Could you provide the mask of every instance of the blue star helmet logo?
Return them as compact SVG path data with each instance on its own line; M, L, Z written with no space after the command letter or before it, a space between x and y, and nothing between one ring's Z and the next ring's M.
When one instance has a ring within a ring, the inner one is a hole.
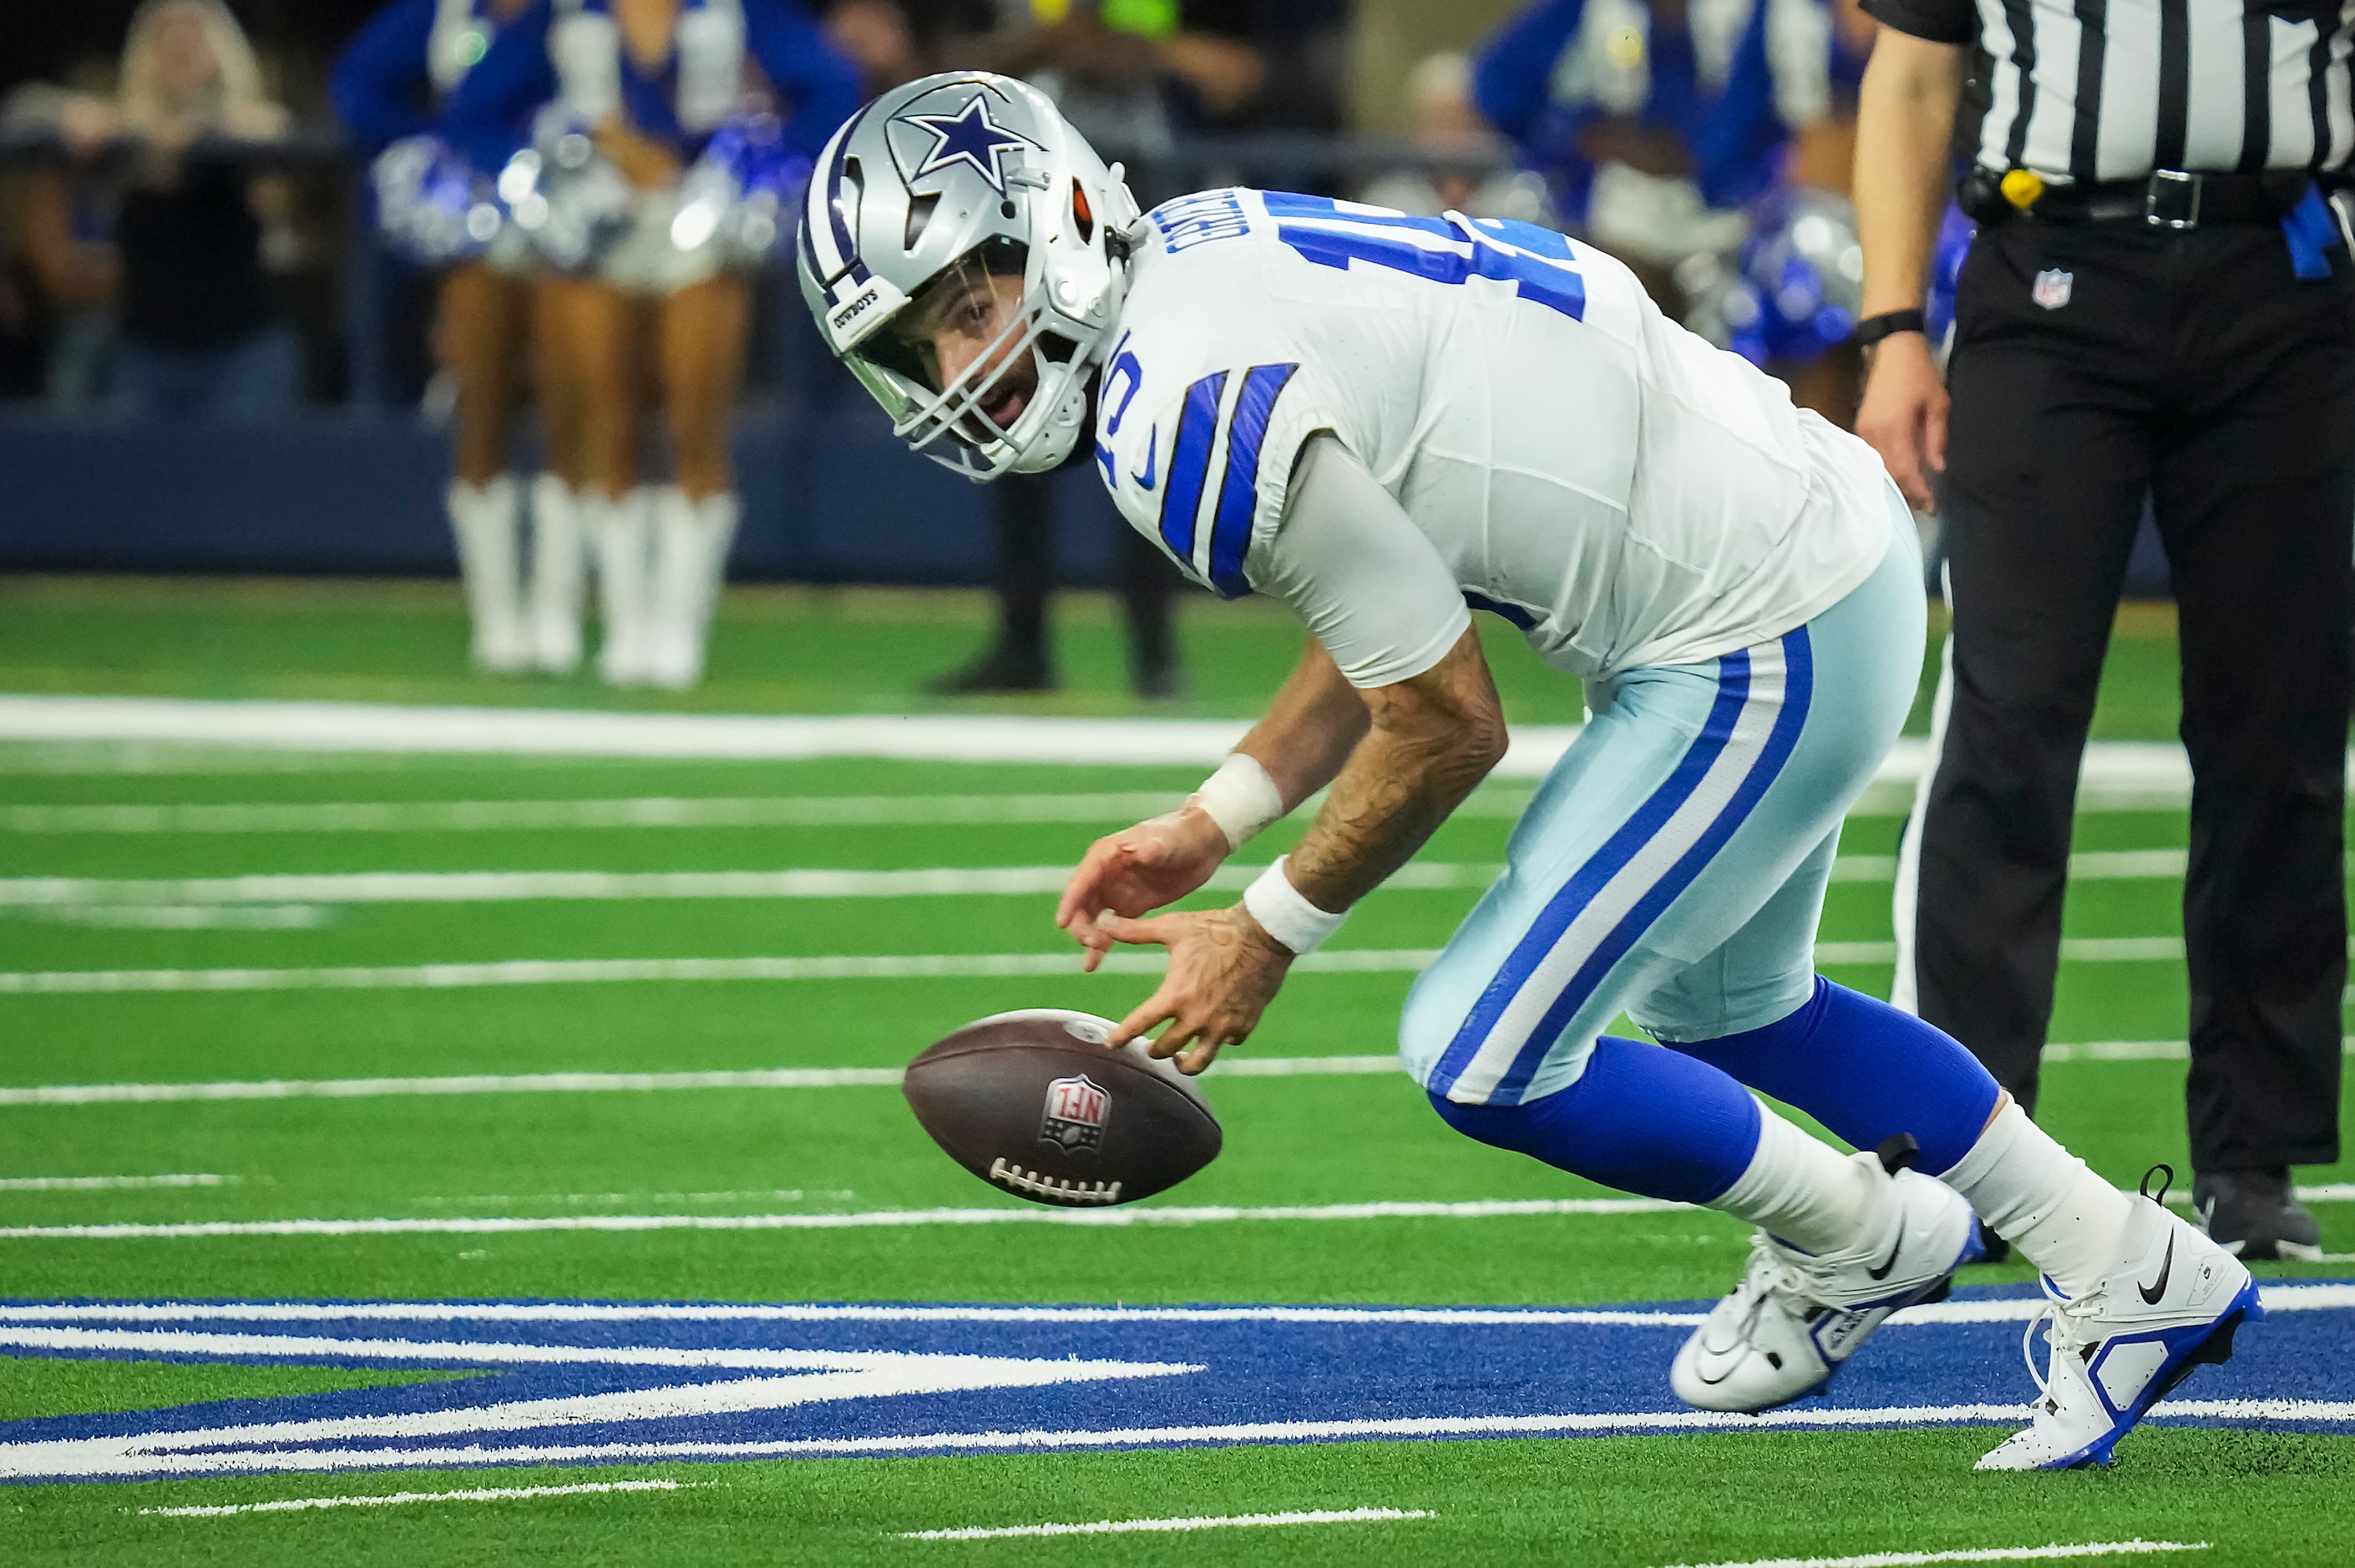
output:
M935 143L909 178L915 179L961 162L973 167L1000 196L1006 194L1004 158L1007 153L1024 149L1043 150L1039 143L991 120L986 93L978 93L956 114L912 114L900 117L900 122L920 127L932 136Z

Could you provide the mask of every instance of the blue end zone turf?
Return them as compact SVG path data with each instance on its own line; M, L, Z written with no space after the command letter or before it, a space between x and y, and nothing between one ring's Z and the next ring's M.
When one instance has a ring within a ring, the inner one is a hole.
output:
M2017 1288L1975 1288L1895 1319L1826 1395L1759 1417L1689 1412L1668 1393L1668 1364L1704 1303L1590 1309L666 1305L625 1303L16 1303L0 1305L0 1355L486 1370L483 1377L304 1396L0 1423L0 1478L22 1481L511 1464L595 1464L1428 1437L1599 1435L1649 1431L2021 1424L2032 1391L2018 1346L2035 1298ZM2202 1371L2156 1419L2355 1434L2355 1284L2299 1283L2267 1287L2268 1320L2244 1334L2230 1365Z

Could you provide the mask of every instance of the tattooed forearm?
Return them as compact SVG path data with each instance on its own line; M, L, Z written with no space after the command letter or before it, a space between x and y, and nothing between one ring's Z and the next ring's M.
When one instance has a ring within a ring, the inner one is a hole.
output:
M1345 910L1403 864L1502 757L1507 738L1501 712L1474 632L1465 637L1434 669L1410 682L1365 693L1372 724L1341 770L1315 824L1287 858L1288 877L1302 895L1325 910Z

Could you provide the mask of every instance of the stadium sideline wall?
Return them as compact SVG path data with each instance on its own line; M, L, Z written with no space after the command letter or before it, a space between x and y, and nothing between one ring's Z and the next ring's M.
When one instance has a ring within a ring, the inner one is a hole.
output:
M449 470L445 433L408 418L327 412L259 424L155 424L12 411L0 417L0 571L453 576L457 566L442 502ZM798 414L749 412L738 420L733 444L745 514L730 569L736 579L922 585L985 583L995 554L988 492L904 450L871 408L848 407ZM1057 476L1055 506L1061 581L1088 587L1106 582L1116 519L1093 474L1082 465Z
M448 473L446 434L404 416L325 412L252 425L153 424L10 411L0 415L0 571L454 577L457 565L441 500ZM738 419L733 446L745 512L730 568L732 580L963 587L988 581L995 550L989 491L905 452L869 407L843 403L803 412L748 412ZM1054 478L1059 581L1073 586L1105 586L1117 516L1084 461ZM2127 571L2129 597L2166 597L2169 591L2164 554L2147 515Z

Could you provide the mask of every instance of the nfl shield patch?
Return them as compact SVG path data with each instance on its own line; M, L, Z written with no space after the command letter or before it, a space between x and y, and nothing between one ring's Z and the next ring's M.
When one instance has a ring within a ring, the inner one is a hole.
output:
M1110 1102L1109 1093L1083 1074L1053 1080L1049 1084L1039 1134L1040 1141L1056 1144L1066 1151L1100 1149Z
M2073 283L2073 272L2057 268L2039 271L2033 280L2031 296L2037 305L2048 311L2057 310L2068 304L2071 300Z

